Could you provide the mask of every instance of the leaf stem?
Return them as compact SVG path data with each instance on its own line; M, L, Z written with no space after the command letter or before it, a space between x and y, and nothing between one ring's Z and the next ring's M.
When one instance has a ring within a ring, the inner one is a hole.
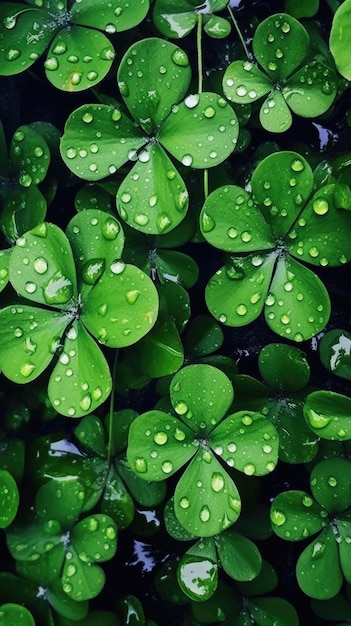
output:
M228 4L227 8L230 16L238 35L243 48L245 53L248 60L251 60L251 56L246 45L236 19L232 10L230 6L230 4Z
M203 70L202 47L202 28L203 22L202 13L198 14L197 31L197 55L198 77L198 93L201 94L203 87Z
M109 414L108 431L107 457L107 463L110 467L112 452L112 435L113 419L113 415L115 407L114 404L114 400L116 385L116 380L117 366L119 350L116 349L113 363L112 374L112 386L110 398Z
M204 177L204 199L206 200L208 196L209 192L209 186L208 173L208 169L205 169L203 173L204 174L203 179Z

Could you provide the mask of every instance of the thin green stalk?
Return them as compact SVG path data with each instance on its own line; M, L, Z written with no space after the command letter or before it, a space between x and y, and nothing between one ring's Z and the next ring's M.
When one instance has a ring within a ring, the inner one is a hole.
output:
M120 350L116 349L113 363L112 374L112 388L110 398L109 414L108 431L107 459L108 467L109 467L111 462L112 448L112 435L113 419L113 415L115 407L114 404L114 400L116 383L116 379L118 356L119 351Z
M244 40L233 12L229 4L228 5L227 7L232 21L236 30L241 43L247 58L250 60L250 54Z
M205 169L204 172L204 196L205 200L207 199L209 192L209 188L208 173L208 169Z
M198 93L201 94L203 87L203 71L202 48L202 31L203 21L202 14L198 14L197 31L197 55L198 77Z

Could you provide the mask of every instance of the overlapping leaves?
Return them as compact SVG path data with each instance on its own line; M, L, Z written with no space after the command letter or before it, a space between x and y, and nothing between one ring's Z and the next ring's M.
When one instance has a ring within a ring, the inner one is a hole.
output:
M172 475L191 459L175 489L174 504L176 516L185 529L198 536L210 536L220 533L236 521L240 513L241 503L239 492L228 471L224 469L219 459L225 462L229 468L233 467L247 475L263 475L272 471L277 463L278 440L275 428L260 412L240 411L223 419L233 399L233 388L227 376L213 366L200 364L185 367L173 377L170 389L172 406L178 418L159 410L151 410L139 416L130 427L127 457L132 470L146 480L162 480Z
M205 3L198 0L156 0L154 7L153 16L154 22L159 31L166 37L171 38L183 38L191 32L201 19L204 29L207 35L214 38L222 38L229 35L231 28L230 22L224 18L216 15L215 12L225 9L227 5L227 0L209 0Z
M65 91L81 91L92 87L102 80L108 72L115 57L114 49L104 32L111 34L127 30L139 24L146 16L149 6L149 0L140 0L136 3L130 3L125 0L119 0L118 4L102 0L85 0L83 4L78 0L70 3L66 0L28 0L26 4L22 3L3 2L0 9L0 74L7 76L25 71L49 48L44 66L48 80L56 87Z
M121 95L135 122L120 109L107 105L84 105L69 116L61 143L62 158L73 173L87 180L99 180L113 174L125 164L132 161L133 166L118 189L117 198L117 209L123 220L134 228L150 234L163 234L173 229L184 219L188 206L188 192L181 175L169 158L167 151L186 167L207 168L217 165L226 159L234 149L238 134L238 127L236 115L226 101L217 94L209 92L189 95L182 101L188 90L191 77L191 71L187 54L172 43L156 38L149 38L132 45L124 56L120 64L117 77Z
M328 294L319 277L299 261L303 261L320 267L342 265L351 258L350 225L349 212L337 209L334 197L335 184L325 185L313 193L313 173L306 160L295 152L284 151L268 155L256 168L251 178L252 194L234 184L220 187L210 194L202 209L200 221L203 235L210 244L229 253L227 262L209 281L206 288L206 300L209 310L219 321L230 326L243 326L253 321L264 311L266 322L272 330L283 337L299 342L308 339L324 328L330 316L330 302Z
M10 276L12 284L19 295L26 299L23 303L6 307L0 312L1 366L4 375L18 383L26 383L38 377L55 357L55 365L50 377L48 388L49 397L55 409L64 415L78 417L92 411L106 399L111 389L111 377L107 361L92 336L101 344L111 347L126 347L136 342L150 330L155 322L158 308L158 296L152 281L136 266L124 264L120 259L123 246L123 231L115 218L97 210L88 210L75 216L67 226L67 236L55 225L44 222L18 239L10 260ZM28 300L40 306L29 305Z

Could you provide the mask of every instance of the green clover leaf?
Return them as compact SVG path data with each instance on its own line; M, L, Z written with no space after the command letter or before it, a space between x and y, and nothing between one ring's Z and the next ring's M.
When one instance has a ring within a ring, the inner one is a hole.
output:
M334 329L329 331L323 336L319 345L319 350L321 362L327 370L342 378L350 380L351 378L351 371L350 369L351 361L350 357L351 353L351 336L348 331L341 329Z
M158 410L151 410L137 417L130 428L127 457L132 470L146 480L161 480L173 474L191 459L175 489L174 504L176 516L187 531L199 536L214 536L235 522L240 513L241 502L238 490L230 475L223 467L218 458L222 459L229 467L234 467L247 475L262 475L273 471L277 461L278 441L274 426L258 413L241 411L223 419L233 399L233 388L227 376L213 366L200 364L184 367L173 377L170 389L172 404L177 418Z
M73 173L87 180L100 180L114 173L130 160L134 164L123 180L117 192L117 209L123 220L130 226L147 234L163 234L175 228L185 217L188 206L188 192L182 177L168 156L167 151L185 166L203 169L218 165L231 154L237 141L238 127L236 115L226 101L215 93L208 92L189 95L184 99L190 84L191 72L188 55L172 43L156 38L149 38L133 44L123 57L117 75L119 88L123 99L135 123L122 111L109 105L84 105L71 114L67 121L61 143L62 158Z
M115 51L108 38L102 31L110 34L127 30L139 24L145 17L149 8L149 0L141 0L136 4L131 5L125 0L120 0L117 8L106 0L101 0L97 3L92 0L86 0L83 5L77 0L70 3L65 0L27 0L26 4L3 2L0 11L0 74L6 76L22 72L28 68L49 48L44 65L48 80L57 88L66 91L81 91L92 87L102 80L109 71L115 56Z
M337 78L333 69L320 61L306 59L309 46L309 36L304 26L293 17L287 14L274 14L260 23L255 32L253 40L253 52L263 71L249 61L235 61L228 66L223 78L223 91L227 98L235 103L247 104L266 97L260 109L260 121L263 127L270 132L283 133L292 125L292 112L303 117L316 117L326 112L334 101L337 90Z
M334 14L330 35L329 46L337 68L341 75L350 81L351 75L351 68L347 42L348 42L351 25L350 8L351 5L350 0L345 0L337 9Z
M350 417L351 403L351 399L343 394L325 390L320 391L315 391L309 394L306 399L303 410L306 422L311 430L321 438L333 441L345 441L351 439L351 421Z
M350 483L351 467L347 460L334 458L320 462L312 471L310 481L313 498L307 493L302 491L289 491L280 493L273 501L270 514L273 530L279 537L291 541L301 541L321 531L317 538L303 550L296 564L296 576L301 589L310 597L322 600L335 596L340 590L344 576L349 583L351 578L350 559L350 547L351 525L350 517L351 497Z
M191 32L201 18L205 32L211 37L216 38L223 38L230 34L231 28L230 22L225 19L218 16L214 15L214 11L220 11L226 8L227 4L227 0L210 0L206 2L201 2L197 0L156 0L153 12L153 16L154 22L159 31L167 38L183 38Z
M10 260L10 272L12 285L21 296L41 306L6 306L0 313L0 333L3 343L1 358L2 371L11 380L21 383L28 382L38 377L55 357L55 364L49 380L48 391L50 400L57 411L64 415L78 417L92 411L106 399L111 390L111 377L106 359L92 337L108 347L125 347L133 344L149 331L155 323L158 306L158 294L152 282L140 269L119 260L123 245L123 234L116 219L99 210L88 210L73 217L67 229L67 237L57 226L45 222L18 239Z
M4 469L0 469L0 528L4 528L8 526L12 523L16 516L19 504L19 493L16 482L10 473Z
M322 267L343 265L351 258L348 212L338 210L333 199L333 185L326 185L310 196L313 184L312 170L304 158L294 152L284 151L268 155L255 169L251 179L252 195L235 185L220 187L210 194L203 207L200 218L201 230L206 240L214 246L230 253L228 261L209 281L206 288L206 300L208 308L217 320L230 326L243 326L253 321L264 311L266 322L272 330L281 336L298 342L310 338L324 328L330 316L330 302L328 294L320 278L299 261ZM337 239L332 244L331 233L337 233Z

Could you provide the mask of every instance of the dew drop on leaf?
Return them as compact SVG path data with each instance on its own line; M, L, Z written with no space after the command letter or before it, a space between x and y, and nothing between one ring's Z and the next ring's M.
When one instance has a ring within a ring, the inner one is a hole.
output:
M277 509L272 509L270 515L272 523L277 526L281 526L285 524L287 519L284 513L281 511Z
M162 471L166 474L168 474L172 472L173 468L173 466L171 462L169 461L164 461L161 466Z

